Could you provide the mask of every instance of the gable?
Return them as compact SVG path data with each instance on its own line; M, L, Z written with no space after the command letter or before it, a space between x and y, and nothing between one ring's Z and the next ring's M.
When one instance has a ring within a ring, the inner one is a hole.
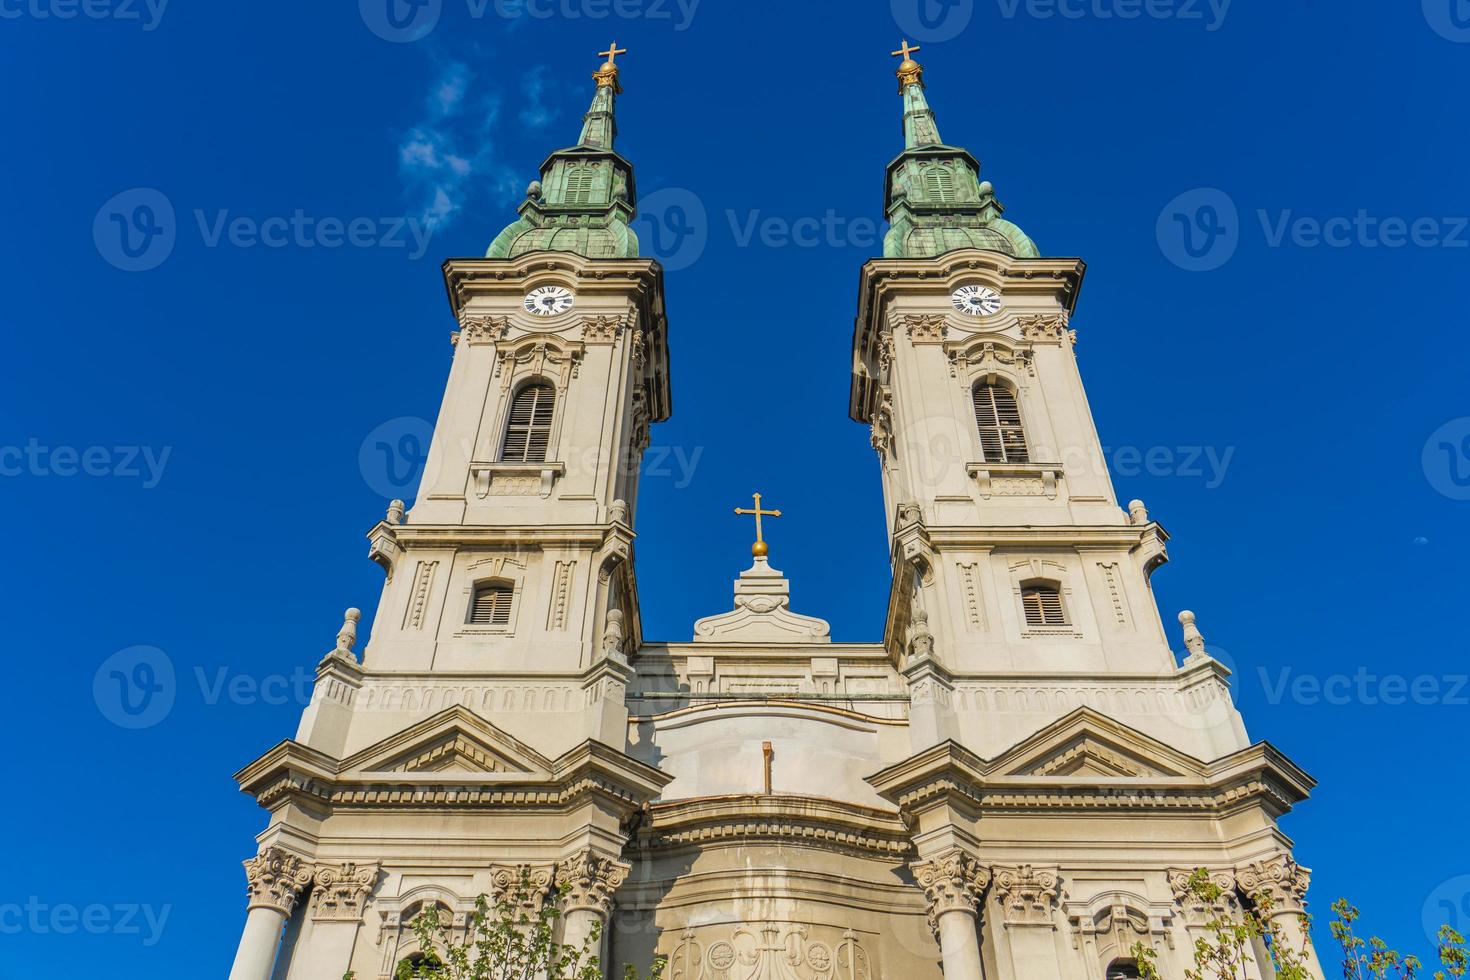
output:
M1202 762L1091 709L1081 708L1018 743L995 758L987 768L995 776L1134 778L1163 777L1200 777L1205 770Z
M369 746L343 761L343 770L369 773L388 772L411 773L449 772L476 773L515 773L545 776L551 772L552 764L542 755L467 708L455 706Z

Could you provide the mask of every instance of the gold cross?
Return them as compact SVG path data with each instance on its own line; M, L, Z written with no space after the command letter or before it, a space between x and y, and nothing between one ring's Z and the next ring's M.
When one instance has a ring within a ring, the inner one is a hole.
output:
M911 60L911 54L921 50L920 46L910 46L906 39L904 39L900 50L892 52L892 56L897 57L901 56L906 60Z
M610 46L609 51L599 52L598 54L607 58L607 63L611 65L615 64L615 57L620 54L626 54L627 50L618 48L615 40Z
M753 554L757 557L764 557L768 552L768 547L763 539L762 516L781 517L783 513L779 510L764 510L761 505L762 495L756 492L753 496L755 509L735 508L735 514L745 516L754 515L757 541L752 547Z

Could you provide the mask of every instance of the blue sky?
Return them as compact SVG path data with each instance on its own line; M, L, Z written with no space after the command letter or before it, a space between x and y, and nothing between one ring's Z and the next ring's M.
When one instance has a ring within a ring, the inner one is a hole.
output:
M1369 10L1311 0L1267 4L1109 0L897 0L890 4L634 0L438 1L393 25L381 0L314 5L0 0L5 187L0 255L7 273L0 466L12 541L3 601L9 626L12 802L0 819L10 843L0 878L1 977L42 962L64 976L220 975L231 959L245 912L241 870L265 817L230 781L234 770L295 730L301 687L352 604L371 612L382 582L362 537L403 483L438 406L451 352L440 260L483 253L549 149L574 141L597 55L614 37L625 47L620 144L654 213L642 229L667 258L675 416L656 428L639 518L639 581L650 638L688 639L694 618L725 609L750 533L729 511L757 488L788 514L771 529L773 561L793 578L797 610L831 619L838 639L876 639L882 628L887 572L878 472L865 430L845 417L857 269L876 249L884 167L902 142L890 51L904 35L919 42L943 136L976 152L1012 218L1049 253L1090 263L1075 324L1083 373L1122 500L1141 496L1173 535L1171 564L1153 580L1167 623L1186 606L1236 673L1237 695L1253 737L1271 740L1322 781L1314 799L1283 821L1315 875L1315 910L1349 894L1390 942L1427 953L1424 911L1470 925L1463 763L1470 701L1463 609L1470 490L1464 93L1470 61L1470 12L1464 0L1415 0ZM139 717L120 712L104 665L168 664L151 682L169 692Z

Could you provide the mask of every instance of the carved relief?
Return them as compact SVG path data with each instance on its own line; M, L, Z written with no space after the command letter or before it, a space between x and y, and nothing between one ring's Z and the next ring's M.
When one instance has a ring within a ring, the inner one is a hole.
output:
M946 319L943 315L933 314L909 314L902 318L909 338L913 344L942 343L946 333Z
M769 922L685 930L667 960L670 980L847 980L873 980L870 958L857 933L849 929L838 934L835 929L803 924Z
M472 345L492 343L504 337L508 331L510 322L507 317L466 315L461 318L461 328L455 342L463 342Z
M534 919L544 907L549 896L554 873L554 866L523 865L498 866L491 868L491 879L496 898L514 896L524 892L520 897L520 904L523 911Z
M978 579L978 565L974 563L961 563L958 565L965 603L967 624L971 630L980 631L984 629L983 603L980 594Z
M989 341L949 350L950 374L967 385L975 375L993 372L999 364L1017 369L1035 377L1034 353L1029 347L1016 349Z
M1237 885L1234 874L1230 871L1212 870L1208 872L1209 883L1220 889L1220 895L1212 902L1196 894L1189 886L1193 871L1181 869L1170 869L1167 873L1168 881L1176 903L1187 926L1204 927L1213 921L1221 919L1234 919L1238 909L1235 893Z
M1064 312L1054 314L1041 314L1021 315L1017 317L1017 322L1021 328L1023 337L1027 340L1035 342L1060 342L1067 336L1068 326L1068 317Z
M547 627L549 631L558 631L566 628L572 576L576 563L572 561L557 561L552 594L552 598Z
M1305 897L1310 881L1310 870L1299 865L1289 856L1284 854L1262 862L1257 862L1236 871L1236 880L1241 891L1258 904L1268 904L1272 913L1288 912L1299 913L1305 910Z
M600 315L593 317L585 317L582 322L582 339L585 344L613 344L622 331L624 324L623 318Z
M995 893L1006 925L1053 925L1053 913L1060 891L1060 881L1056 869L1039 869L1029 865L1023 865L1018 867L994 869Z
M428 601L439 561L420 561L416 571L414 584L404 622L404 629L421 630L424 625Z
M890 451L894 434L893 402L891 390L886 386L881 386L878 404L871 419L871 431L870 442L874 450L885 457Z
M263 907L272 909L287 917L291 914L302 891L312 880L314 867L296 855L276 847L272 847L244 863L249 897L249 908Z
M568 889L563 899L564 911L583 909L594 911L605 920L610 915L613 905L613 895L627 877L630 867L595 854L590 850L583 850L573 857L558 863L556 873L557 884Z
M313 879L312 912L314 918L320 920L334 920L355 921L362 919L365 901L378 879L379 864L361 865L345 863L318 868Z
M1102 573L1108 589L1113 612L1119 625L1126 625L1128 621L1121 584L1118 563L1099 563L1098 567Z
M929 905L929 922L931 929L937 930L938 918L948 912L959 911L975 914L991 879L990 872L972 857L957 849L940 855L928 861L916 863L912 866L916 881L923 890Z

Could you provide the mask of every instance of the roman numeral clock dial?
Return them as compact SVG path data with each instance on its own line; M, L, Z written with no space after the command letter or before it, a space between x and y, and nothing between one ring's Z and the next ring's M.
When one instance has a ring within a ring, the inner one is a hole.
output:
M991 316L1000 311L1002 304L1000 295L994 290L982 285L968 285L957 288L951 295L952 303L955 309L963 314L973 317Z
M528 313L540 317L548 317L569 311L575 300L571 291L561 286L543 286L532 290L524 297L523 306Z

